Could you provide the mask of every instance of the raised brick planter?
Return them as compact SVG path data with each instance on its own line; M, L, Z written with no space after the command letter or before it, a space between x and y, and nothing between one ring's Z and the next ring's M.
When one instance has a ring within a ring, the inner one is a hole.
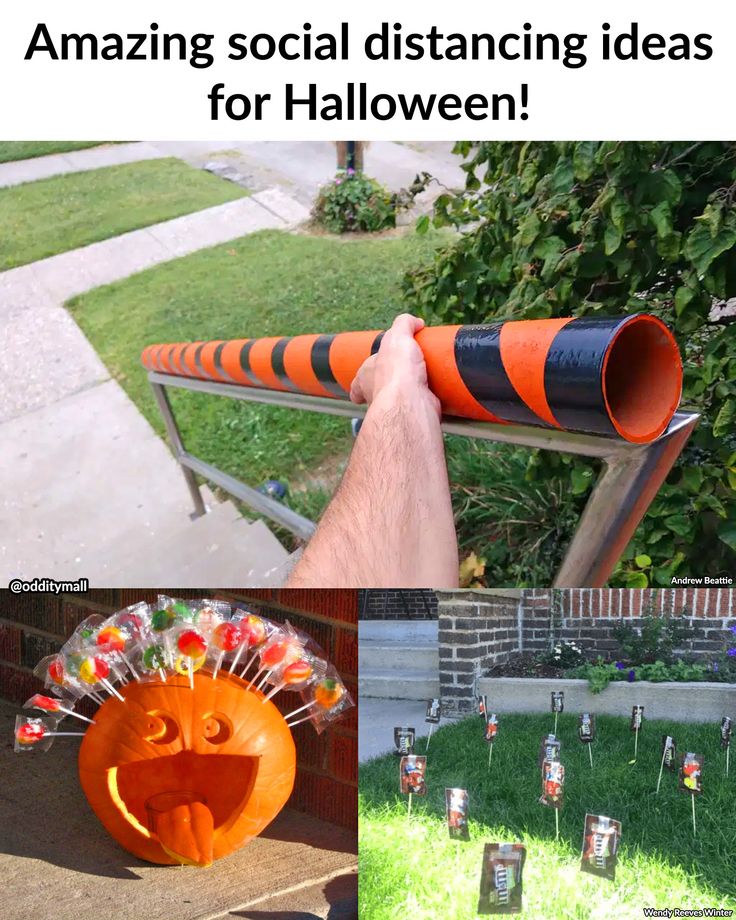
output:
M565 712L578 712L587 711L595 714L629 716L633 705L644 705L646 718L673 720L687 722L717 722L726 714L736 720L736 684L701 682L614 682L599 694L591 694L586 680L527 678L483 678L478 683L478 692L488 696L490 706L498 713L541 713L550 711L550 695L553 690L565 692Z

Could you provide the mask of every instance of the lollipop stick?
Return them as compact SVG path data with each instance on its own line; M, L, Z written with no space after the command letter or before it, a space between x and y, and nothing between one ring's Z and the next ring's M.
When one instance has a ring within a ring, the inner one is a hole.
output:
M138 680L139 676L136 671L132 664L124 652L120 652L121 657L123 661L129 669L135 679Z
M266 668L260 667L256 672L251 680L247 685L246 690L250 690L253 685Z
M258 654L259 653L255 652L248 661L242 671L240 676L243 678L250 668L254 662L258 660Z
M588 745L590 764L591 768L593 768L592 746L590 742Z
M299 714L305 710L314 706L317 702L316 700L312 700L312 701L304 705L293 711L284 717L287 720L292 717Z
M695 836L697 832L696 827L695 799L695 796L691 794L692 808L692 814L693 832Z
M162 667L158 669L162 682L166 682L167 677L166 673Z
M67 737L84 737L85 732L46 732L43 737L58 737L62 736Z
M288 727L293 727L306 721L312 718L312 714L311 713L294 722L287 722Z
M559 840L559 811L556 807L554 810L555 811L556 825L556 840Z
M232 674L237 666L238 663L244 651L248 644L246 640L239 648L229 668L229 673Z
M433 725L433 723L430 723L429 733L428 735L426 749L424 750L428 750L430 743L432 735Z
M659 794L663 772L665 760L667 752L667 746L665 745L662 756L659 774L658 779L656 794Z
M105 678L100 677L99 679L101 683L106 690L110 693L116 696L120 701L125 702L124 698L122 696L112 684Z
M277 693L283 688L284 684L277 684L269 692L262 701L262 704L269 700Z
M555 711L555 718L554 733L555 737L557 735L558 721L558 713L559 712Z
M273 669L268 669L266 673L261 680L256 688L257 690L261 691L265 686L272 673Z
M638 754L638 740L639 732L638 727L635 733L635 747L634 758L636 761Z
M90 689L87 693L94 701L101 705L104 703L104 699L98 694L91 690Z
M493 748L493 744L491 743L489 747L489 749L488 770L490 771L491 765Z
M730 745L726 749L726 775L728 778L729 774L729 761L730 749Z
M80 714L68 709L59 706L59 711L76 718L84 721L91 724L94 724L94 720L88 718Z
M412 797L412 793L410 792L408 796L408 808L407 819L409 820L411 816Z
M216 679L222 663L225 652L223 649L219 654L216 662L213 674L213 679Z
M194 690L193 675L193 660L190 656L188 659L188 674L190 687L192 691Z

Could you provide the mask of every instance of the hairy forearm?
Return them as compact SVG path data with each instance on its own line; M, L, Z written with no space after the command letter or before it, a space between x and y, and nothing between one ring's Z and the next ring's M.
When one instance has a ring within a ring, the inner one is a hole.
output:
M430 400L421 394L385 391L371 404L355 444L345 475L317 530L288 581L292 587L457 587L458 555L441 430L437 413Z

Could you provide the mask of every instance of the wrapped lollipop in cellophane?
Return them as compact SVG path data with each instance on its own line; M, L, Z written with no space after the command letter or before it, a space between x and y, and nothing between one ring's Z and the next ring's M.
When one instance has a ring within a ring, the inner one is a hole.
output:
M288 726L293 727L306 721L311 721L316 731L320 733L326 728L328 724L338 718L345 710L355 705L352 698L335 668L328 663L325 677L305 687L301 692L303 705L285 716Z
M262 617L256 613L239 611L242 615L236 620L241 630L241 643L234 656L229 668L229 673L238 673L238 668L243 664L238 676L244 679L253 664L259 660L260 650L277 628L275 624L266 618Z
M15 752L40 751L47 751L53 743L54 738L61 736L68 736L83 737L85 732L57 732L58 721L50 717L33 717L20 715L16 717L14 736L14 748Z

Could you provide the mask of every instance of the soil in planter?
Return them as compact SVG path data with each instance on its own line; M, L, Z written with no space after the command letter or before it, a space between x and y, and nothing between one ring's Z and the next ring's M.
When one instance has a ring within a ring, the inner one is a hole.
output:
M487 672L486 677L514 677L561 678L566 676L566 669L538 661L535 653L523 653L514 656L506 663L496 665Z

